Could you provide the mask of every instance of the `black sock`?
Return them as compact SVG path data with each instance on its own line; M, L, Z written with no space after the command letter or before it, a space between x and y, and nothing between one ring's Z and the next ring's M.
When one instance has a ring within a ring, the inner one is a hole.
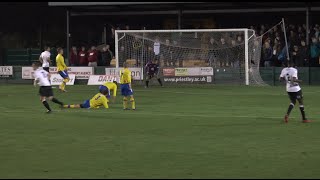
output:
M287 115L289 115L294 107L294 104L290 103L289 107L288 108Z
M51 111L51 108L50 108L48 103L46 102L48 101L44 101L42 102L43 104L47 109L47 110Z
M148 87L149 81L146 81L146 87Z
M160 78L159 77L158 81L161 86L162 86L162 82Z
M306 120L305 114L304 107L303 105L300 105L300 110L302 117L303 120Z
M52 102L56 103L60 105L62 105L64 104L57 99L56 98L52 98Z

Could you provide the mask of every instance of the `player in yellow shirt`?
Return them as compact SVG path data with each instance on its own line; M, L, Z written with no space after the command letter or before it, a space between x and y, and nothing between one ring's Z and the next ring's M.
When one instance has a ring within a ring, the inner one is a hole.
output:
M133 96L133 92L131 84L131 72L128 68L126 61L123 65L124 68L121 70L120 71L120 83L121 93L123 97L123 106L124 110L128 110L127 105L128 97L130 97L130 101L132 106L132 110L134 110L136 109L135 104L135 100Z
M66 92L65 88L66 84L70 80L67 72L67 67L64 61L63 53L63 49L59 47L57 50L58 51L58 55L56 57L56 62L57 70L61 77L64 79L62 83L59 87L59 88L62 92Z
M107 82L102 85L99 87L99 91L101 92L101 88L106 87L109 89L109 94L108 92L107 98L110 99L111 97L110 93L112 92L110 91L113 91L112 98L112 102L114 103L116 98L117 92L117 81L112 81L114 82Z
M84 101L83 104L81 104L65 105L62 107L67 108L84 108L88 109L93 108L99 108L101 106L105 107L107 109L109 108L108 103L109 102L106 96L109 92L107 88L103 88L101 93L98 93L93 97L89 100Z

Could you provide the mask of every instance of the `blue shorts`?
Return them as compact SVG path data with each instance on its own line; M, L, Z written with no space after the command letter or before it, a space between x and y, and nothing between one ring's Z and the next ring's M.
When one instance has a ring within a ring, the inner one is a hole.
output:
M62 78L66 79L69 78L68 73L65 71L58 71L58 72Z
M120 86L121 90L121 94L124 96L128 96L133 95L133 91L134 90L130 89L129 84L121 84Z
M90 108L90 100L86 100L83 102L84 103L79 106L82 108L88 108L86 109Z

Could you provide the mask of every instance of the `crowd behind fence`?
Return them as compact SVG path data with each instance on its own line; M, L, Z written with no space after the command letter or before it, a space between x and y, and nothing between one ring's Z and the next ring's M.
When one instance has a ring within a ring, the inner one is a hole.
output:
M320 54L320 26L317 24L311 26L310 31L306 32L306 25L304 24L299 25L289 24L286 28L290 60L294 62L297 67L320 67L320 62L319 58ZM103 66L110 67L115 66L115 55L114 30L119 28L111 28L111 34L107 36L106 44L98 45L73 45L69 52L69 57L65 57L69 62L68 66ZM254 29L257 35L263 35L260 66L263 67L282 67L287 58L283 29L281 25L273 27L270 31L268 25L258 25L256 26L250 26L249 29ZM17 55L18 50L6 50L4 54L4 65L26 65L38 60L37 59L41 52L40 50L29 49L21 50ZM209 46L213 47L221 47L223 46L232 47L242 43L244 38L243 35L235 34L229 34L219 37L209 37L204 38L200 35L195 35L206 40ZM145 45L144 50L145 55L139 57L143 57L146 59L135 59L138 61L145 62L154 57L154 47L152 46ZM183 64L176 62L171 62L167 61L162 66L183 66ZM205 60L208 65L212 65L210 54L208 55ZM53 47L51 54L51 58L54 59L56 54ZM308 33L310 40L309 46L306 41L306 34ZM221 66L227 67L232 65L224 64L218 65ZM126 30L128 30L130 26L126 26ZM123 49L125 47L120 47L119 50ZM125 58L132 58L130 57L122 57ZM170 42L174 44L174 41Z

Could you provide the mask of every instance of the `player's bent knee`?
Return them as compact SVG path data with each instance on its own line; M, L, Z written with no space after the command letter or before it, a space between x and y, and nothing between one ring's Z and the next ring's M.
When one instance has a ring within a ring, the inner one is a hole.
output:
M49 100L51 101L53 98L53 96L48 97Z
M62 81L66 83L69 82L69 78L67 78Z

